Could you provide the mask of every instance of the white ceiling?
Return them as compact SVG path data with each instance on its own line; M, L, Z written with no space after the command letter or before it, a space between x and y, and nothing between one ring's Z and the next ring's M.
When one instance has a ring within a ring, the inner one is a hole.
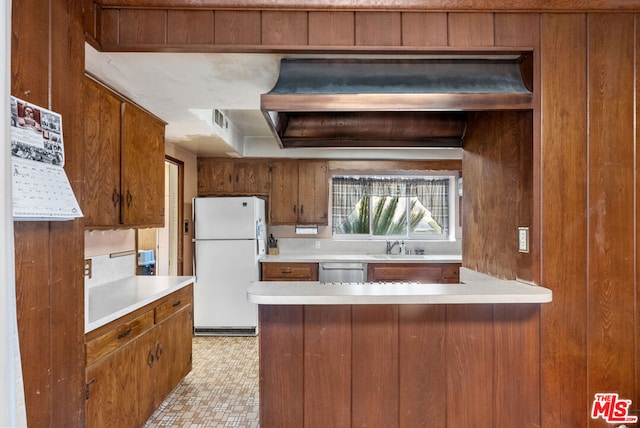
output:
M260 95L271 90L277 79L280 61L283 55L267 54L195 53L101 53L86 43L85 56L85 70L104 83L167 122L165 140L199 156L252 156L283 157L354 158L385 159L394 158L429 159L460 159L462 151L458 149L372 149L360 150L280 149L260 110ZM232 136L225 139L220 137L212 122L213 109L222 110L231 124Z

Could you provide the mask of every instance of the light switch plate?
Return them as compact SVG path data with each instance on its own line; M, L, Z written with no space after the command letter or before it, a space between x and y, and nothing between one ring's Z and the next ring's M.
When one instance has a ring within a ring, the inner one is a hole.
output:
M528 253L529 251L529 228L527 227L519 227L518 230L518 250L519 252Z

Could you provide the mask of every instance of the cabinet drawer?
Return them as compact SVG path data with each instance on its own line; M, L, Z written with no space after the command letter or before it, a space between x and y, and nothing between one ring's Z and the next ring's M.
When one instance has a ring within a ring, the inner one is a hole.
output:
M371 282L400 282L407 281L421 283L459 283L459 263L430 263L426 264L418 263L368 263L367 279Z
M188 306L192 303L191 287L187 287L182 291L171 294L159 304L155 309L155 324L159 323Z
M262 273L264 281L318 281L318 263L262 263Z
M87 367L120 348L138 337L153 326L154 322L154 312L150 310L128 322L121 324L104 334L86 343L86 365Z

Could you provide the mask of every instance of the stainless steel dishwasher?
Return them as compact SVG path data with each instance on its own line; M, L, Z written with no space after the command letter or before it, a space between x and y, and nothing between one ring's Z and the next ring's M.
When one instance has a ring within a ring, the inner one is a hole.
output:
M319 282L324 283L362 283L366 282L367 264L363 262L324 262L319 264Z

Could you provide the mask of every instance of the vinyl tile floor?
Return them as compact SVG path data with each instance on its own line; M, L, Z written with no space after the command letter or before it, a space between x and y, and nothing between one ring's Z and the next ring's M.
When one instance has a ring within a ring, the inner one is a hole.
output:
M192 370L161 405L145 424L144 428L161 427L190 428L243 427L253 428L259 426L258 341L256 337L205 337L199 336L193 338L193 357Z

